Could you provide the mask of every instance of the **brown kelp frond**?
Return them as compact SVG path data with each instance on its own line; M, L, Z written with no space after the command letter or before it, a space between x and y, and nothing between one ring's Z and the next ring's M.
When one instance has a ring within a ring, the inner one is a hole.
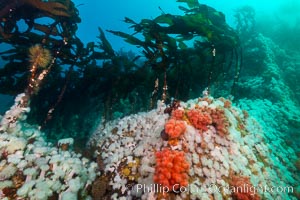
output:
M64 5L61 3L53 1L52 2L50 1L44 2L40 0L23 0L25 3L32 6L56 16L63 16L68 17L71 15L68 13L68 9L70 9L65 5Z
M23 6L29 6L38 9L43 12L47 12L49 14L56 16L61 16L70 17L70 9L69 4L70 6L70 1L68 0L64 0L64 2L53 1L49 1L45 2L41 0L11 0L5 4L1 5L0 12L0 17L3 17L9 13L12 9L14 10Z

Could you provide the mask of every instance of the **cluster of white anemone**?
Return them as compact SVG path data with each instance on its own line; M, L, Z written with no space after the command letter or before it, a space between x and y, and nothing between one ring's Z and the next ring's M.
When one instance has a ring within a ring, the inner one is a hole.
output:
M222 199L225 197L231 199L230 190L224 190L220 192L212 188L213 186L221 188L229 188L230 172L249 178L253 186L272 186L282 188L292 186L296 190L296 178L292 172L297 170L293 164L284 162L281 158L288 157L292 160L296 160L295 152L290 148L285 148L281 145L277 146L279 152L269 146L264 138L264 134L269 134L262 131L261 127L253 118L244 116L243 111L233 106L224 108L224 102L219 99L210 98L211 104L203 100L200 101L197 99L179 103L182 106L178 109L190 109L207 106L213 109L217 107L224 109L227 120L230 121L229 134L224 136L219 135L214 127L210 125L207 131L201 133L186 121L186 131L176 146L169 146L167 141L163 141L161 137L161 133L169 116L164 113L165 105L159 102L157 109L146 113L141 113L123 118L124 119L114 121L99 127L90 140L91 145L97 144L100 150L96 153L103 159L105 166L104 170L105 174L115 174L110 179L109 183L115 192L109 197L112 199L156 199L159 192L154 185L153 178L155 170L155 152L161 150L166 147L176 150L183 150L184 145L188 150L185 155L190 165L188 173L191 178L190 185L190 190L176 195L176 199ZM137 168L130 172L139 175L138 180L133 184L120 172L120 166L124 166L124 160L129 164L136 158L142 160ZM291 192L273 192L260 190L256 192L264 199L296 199ZM242 120L246 130L240 130L239 125Z
M2 190L5 188L16 187L12 178L17 172L21 172L26 178L20 187L18 187L16 194L16 199L25 199L46 200L53 195L58 195L60 200L76 200L79 196L83 199L91 199L86 192L86 188L91 185L97 174L97 164L92 162L71 150L62 150L59 146L63 144L71 145L75 141L71 138L59 140L57 147L45 141L42 132L39 131L37 127L33 127L23 122L29 109L22 107L22 100L25 94L21 94L15 98L15 104L5 114L1 119L0 128L0 199L7 199Z

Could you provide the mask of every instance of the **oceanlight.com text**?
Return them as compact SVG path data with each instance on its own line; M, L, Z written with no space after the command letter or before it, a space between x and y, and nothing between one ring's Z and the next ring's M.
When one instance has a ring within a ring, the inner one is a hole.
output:
M227 194L234 193L249 193L252 195L254 195L258 193L262 194L263 193L273 193L271 194L280 193L291 193L295 192L293 186L270 186L266 185L262 186L261 185L257 186L253 186L248 184L244 184L240 186L236 187L232 186L221 186L214 184L207 185L201 186L194 184L190 184L187 186L181 186L178 184L174 184L172 188L164 186L160 184L148 184L150 185L142 184L136 184L134 188L130 188L136 190L136 192L149 193L165 193L169 192L180 193L202 193L206 191L206 192L211 193L223 193Z

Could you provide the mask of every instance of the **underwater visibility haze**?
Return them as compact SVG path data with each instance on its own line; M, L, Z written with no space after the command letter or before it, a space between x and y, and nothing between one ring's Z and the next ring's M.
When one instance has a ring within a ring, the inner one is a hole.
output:
M300 199L300 47L300 0L261 1L189 0L102 1L66 0L0 0L0 199L11 200L17 199L40 200L104 200L116 199L125 200L150 199L189 200L223 199L244 200L274 199L295 200Z

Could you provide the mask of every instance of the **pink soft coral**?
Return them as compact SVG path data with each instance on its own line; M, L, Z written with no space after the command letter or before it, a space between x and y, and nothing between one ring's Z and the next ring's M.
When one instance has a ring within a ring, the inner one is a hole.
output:
M231 172L231 179L229 183L231 187L232 191L232 195L233 199L240 200L260 200L260 199L259 195L255 193L254 188L250 181L250 178L248 177L236 175L233 175Z
M187 186L188 184L188 177L187 173L189 168L189 165L185 158L184 153L180 151L172 150L168 149L164 149L164 150L156 152L155 157L156 155L156 164L154 178L154 182L160 184L165 187L167 187L170 189L168 190L177 189L181 186Z
M184 121L182 121L174 119L170 119L165 125L165 133L169 135L168 136L172 139L177 138L182 134L185 132L186 128Z
M228 129L230 124L225 114L225 110L220 108L216 108L216 109L211 110L211 115L213 124L215 127L217 131L218 135L223 136L228 135L229 133Z
M172 118L173 118L177 120L182 120L184 116L184 110L180 109L175 109L177 110L173 110L172 113Z
M207 131L208 129L208 124L209 126L212 122L212 119L209 113L205 112L204 112L200 110L192 109L194 110L189 110L187 113L188 118L191 124L196 128L203 131Z

